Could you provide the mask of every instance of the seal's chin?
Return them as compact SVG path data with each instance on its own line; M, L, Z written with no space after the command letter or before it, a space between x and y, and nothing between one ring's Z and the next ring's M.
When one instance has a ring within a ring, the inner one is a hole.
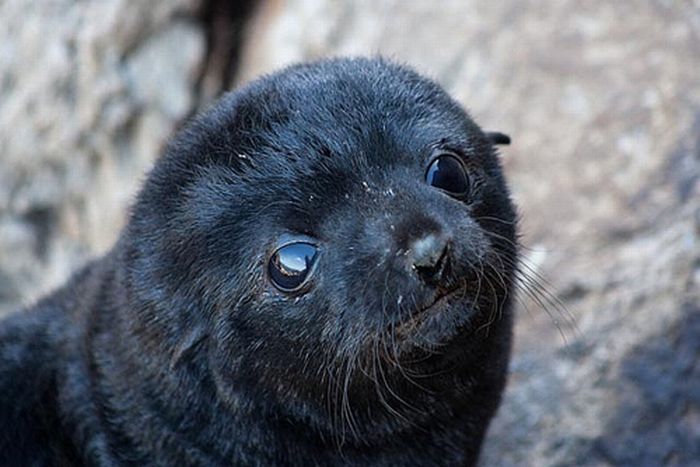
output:
M416 310L399 323L394 326L393 333L396 338L403 343L402 347L435 347L446 343L459 332L468 322L472 314L470 305L472 301L468 295L468 288L465 282L458 286L447 290L439 291L433 301L427 305Z

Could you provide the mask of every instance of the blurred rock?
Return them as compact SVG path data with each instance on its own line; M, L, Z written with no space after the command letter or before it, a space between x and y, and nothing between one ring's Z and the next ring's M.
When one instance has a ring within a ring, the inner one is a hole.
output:
M438 3L411 1L348 1L292 0L266 2L253 23L238 78L243 81L291 62L332 55L381 53L411 64L444 84L484 128L509 132L515 143L502 151L503 161L523 218L525 271L530 270L524 283L538 298L521 292L510 386L486 443L482 465L700 465L700 335L698 328L700 295L700 239L697 219L700 206L700 27L699 2L514 1L493 2L452 0ZM563 300L541 291L537 283ZM539 275L552 278L549 286Z
M89 257L105 251L115 239L138 184L176 124L194 111L196 86L205 53L205 31L197 21L198 0L158 1L111 0L87 3L58 0L39 2L15 0L0 3L0 252L0 314L32 300L63 281L69 273Z

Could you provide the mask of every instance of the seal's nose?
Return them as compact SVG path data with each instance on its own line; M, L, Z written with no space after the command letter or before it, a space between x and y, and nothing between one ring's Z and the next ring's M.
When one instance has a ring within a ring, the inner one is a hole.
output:
M448 247L448 242L446 236L433 233L429 233L412 241L410 245L410 260L413 268L421 274L425 279L435 279L439 274L442 268Z

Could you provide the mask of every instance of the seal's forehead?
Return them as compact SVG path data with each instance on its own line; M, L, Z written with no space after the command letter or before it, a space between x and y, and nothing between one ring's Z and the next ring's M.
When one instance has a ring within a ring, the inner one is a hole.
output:
M381 60L356 60L358 61L322 62L316 64L293 67L258 81L239 91L235 106L232 110L234 135L245 152L254 153L258 157L288 155L298 158L315 158L319 155L335 154L350 158L376 157L380 153L387 156L409 152L417 146L424 146L449 137L458 138L470 132L474 126L464 112L439 86L409 69Z
M320 62L292 67L253 82L228 95L209 111L199 116L169 147L167 162L158 166L153 179L169 179L170 185L185 186L201 168L212 167L232 173L243 181L254 180L268 187L274 182L306 179L330 172L337 179L349 178L370 168L381 170L394 164L414 165L424 163L431 149L448 140L451 149L480 147L487 143L483 135L459 105L436 84L407 68L382 60L357 59ZM189 169L177 180L173 180L168 162ZM473 154L486 152L474 149Z
M364 118L383 116L421 118L437 112L447 115L452 112L461 113L459 108L439 85L408 68L380 59L372 60L359 59L355 60L334 60L318 62L314 64L294 66L255 82L240 91L239 110L254 111L260 118L275 120L286 116L301 118L321 124L325 122L360 124Z

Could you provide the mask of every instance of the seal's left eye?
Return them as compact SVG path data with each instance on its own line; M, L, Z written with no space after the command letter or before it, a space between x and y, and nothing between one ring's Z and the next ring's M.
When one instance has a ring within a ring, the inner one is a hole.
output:
M310 243L304 242L297 242L285 245L276 250L270 259L268 266L269 276L272 282L279 290L289 293L299 291L305 283L316 259L318 251L317 247Z
M462 163L456 156L448 153L444 153L435 158L429 166L426 172L426 182L430 185L440 189L453 195L461 195L466 193L469 189L469 179Z

